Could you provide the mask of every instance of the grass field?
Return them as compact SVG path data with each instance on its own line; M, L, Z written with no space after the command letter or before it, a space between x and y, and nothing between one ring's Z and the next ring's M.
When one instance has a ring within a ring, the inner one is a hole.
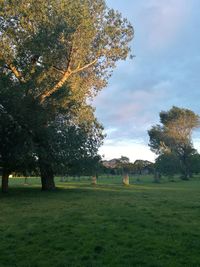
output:
M151 178L147 177L136 183L135 178L131 180L132 184L128 187L121 186L121 178L100 178L97 186L93 187L86 178L79 181L57 182L58 190L54 192L40 192L39 179L33 178L28 180L29 185L24 185L24 180L19 178L10 180L10 191L8 195L0 195L0 266L5 267L23 266L28 267L46 266L59 267L70 266L79 267L103 267L120 266L124 267L133 266L149 266L153 267L162 266L172 267L177 266L200 267L200 179L196 178L189 182L177 181L173 183L163 180L161 184L153 184Z

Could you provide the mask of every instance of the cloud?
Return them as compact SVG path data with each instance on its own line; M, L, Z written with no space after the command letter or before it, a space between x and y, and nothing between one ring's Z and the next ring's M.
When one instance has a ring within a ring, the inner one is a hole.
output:
M120 0L108 0L110 6L121 11L131 21L135 28L135 36L133 44L133 52L136 56L133 61L120 62L114 72L113 76L109 82L108 88L104 89L95 100L96 112L98 118L103 124L107 133L106 143L102 149L107 156L116 154L117 155L122 154L126 155L125 151L130 154L135 148L144 152L144 157L151 157L149 154L147 130L153 125L159 122L159 112L162 110L168 110L174 105L191 109L196 113L200 113L199 96L199 89L200 79L199 72L200 66L199 47L200 39L199 34L200 20L198 12L200 5L199 1L195 0L150 0L146 1L136 0L126 0L125 3ZM198 133L195 137L195 145L199 146ZM139 147L135 144L142 141L142 147Z
M197 149L197 150L200 154L200 138L194 138L193 140L194 148Z
M150 0L145 3L139 14L141 23L140 31L142 31L143 37L145 40L145 44L149 49L154 50L162 49L167 47L176 40L180 32L181 34L182 29L186 23L190 12L191 2L186 0Z
M143 137L147 135L147 129L154 123L155 119L155 108L159 112L161 108L159 103L162 103L167 96L170 89L170 81L162 81L149 88L148 86L145 88L137 88L131 87L123 90L116 86L111 87L108 92L104 91L96 100L95 106L97 106L96 113L98 118L103 121L107 131L107 136L110 138L120 139L127 138L139 138Z
M108 160L114 158L120 158L123 154L123 156L127 156L130 160L132 162L133 162L138 159L147 160L147 159L152 161L153 163L155 160L155 154L153 154L150 150L142 141L138 143L138 140L131 140L133 141L128 140L118 141L113 143L108 140L109 141L106 141L104 146L99 151L101 155L105 155L105 159Z

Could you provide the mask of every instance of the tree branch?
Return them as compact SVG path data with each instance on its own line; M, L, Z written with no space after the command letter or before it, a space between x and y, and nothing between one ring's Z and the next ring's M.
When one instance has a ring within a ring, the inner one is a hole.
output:
M61 69L55 66L53 66L53 70L54 69L62 74L66 73Z
M63 86L63 85L68 79L71 74L68 70L64 73L64 74L60 81L51 89L39 95L39 96L40 103L43 103L47 97L51 96L51 95Z
M64 72L63 76L57 84L51 89L38 96L40 100L40 103L43 103L47 97L49 97L54 93L60 89L69 78L71 75L82 71L90 67L96 63L98 59L96 59L91 62L81 67L79 66L75 69L74 70L70 70L70 66L68 66L68 69Z
M77 64L79 65L73 70L71 64L72 66L72 61L74 57L74 54L76 54L76 47L73 39L70 47L66 69L67 70L63 71L59 69L54 66L52 67L54 68L58 71L63 74L62 78L56 83L54 87L39 95L38 97L40 101L40 103L43 103L47 97L49 97L54 93L60 89L66 82L72 74L75 74L84 70L90 67L95 64L98 60L98 57L94 60L87 64L81 67L81 64ZM74 34L73 38L77 37L76 36L76 33L80 31L81 27L81 25L79 25Z
M17 68L11 63L12 64L8 64L8 69L10 69L15 76L19 81L24 82L24 79L21 72L17 70Z
M96 63L98 59L96 59L91 62L81 67L79 66L74 70L70 72L73 74L74 74L78 72L82 71L88 68Z

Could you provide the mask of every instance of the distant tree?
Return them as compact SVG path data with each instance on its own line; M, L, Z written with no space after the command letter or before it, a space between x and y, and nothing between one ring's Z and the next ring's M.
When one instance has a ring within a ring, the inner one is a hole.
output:
M128 175L133 174L134 174L135 171L135 167L133 163L129 162L130 163L125 163L123 166L125 173L130 174Z
M200 154L198 153L194 153L194 154L190 156L189 160L189 164L191 171L191 173L198 174L200 173Z
M140 175L146 172L147 173L153 173L153 171L154 167L152 162L145 160L135 160L134 165L134 167L135 173Z
M129 158L125 156L120 156L122 157L118 159L119 163L123 164L127 164L131 161L130 160Z
M119 175L129 174L128 173L128 166L130 161L128 157L124 156L119 157L121 158L116 159L116 164L115 168L116 170L115 172Z
M189 159L191 155L195 154L195 149L193 148L192 139L192 134L193 130L199 127L199 116L190 110L176 107L172 107L168 112L162 111L160 114L160 119L161 125L157 125L152 127L148 132L150 139L149 145L152 151L159 155L167 153L174 153L178 158L180 160L182 176L183 179L188 179L190 175Z
M162 175L166 175L167 176L172 177L176 174L177 174L181 172L181 166L180 161L176 154L172 153L165 153L161 155L156 159L155 168L155 170Z

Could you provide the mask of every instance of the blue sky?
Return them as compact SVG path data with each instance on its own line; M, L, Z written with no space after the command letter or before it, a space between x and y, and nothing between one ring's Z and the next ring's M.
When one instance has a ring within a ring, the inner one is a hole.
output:
M162 110L169 110L173 105L188 108L199 114L200 114L200 95L199 91L200 81L200 37L199 33L200 25L200 15L199 17L200 4L200 0L107 0L107 5L120 11L124 17L127 17L134 27L135 35L132 45L132 53L136 56L133 60L129 60L119 63L107 87L99 94L94 103L98 119L103 123L107 137L100 151L107 159L118 157L122 155L127 156L133 161L136 159L142 159L155 160L155 155L149 150L148 143L148 137L147 130L153 125L159 122L159 112ZM193 136L195 148L200 149L200 135L197 131Z

